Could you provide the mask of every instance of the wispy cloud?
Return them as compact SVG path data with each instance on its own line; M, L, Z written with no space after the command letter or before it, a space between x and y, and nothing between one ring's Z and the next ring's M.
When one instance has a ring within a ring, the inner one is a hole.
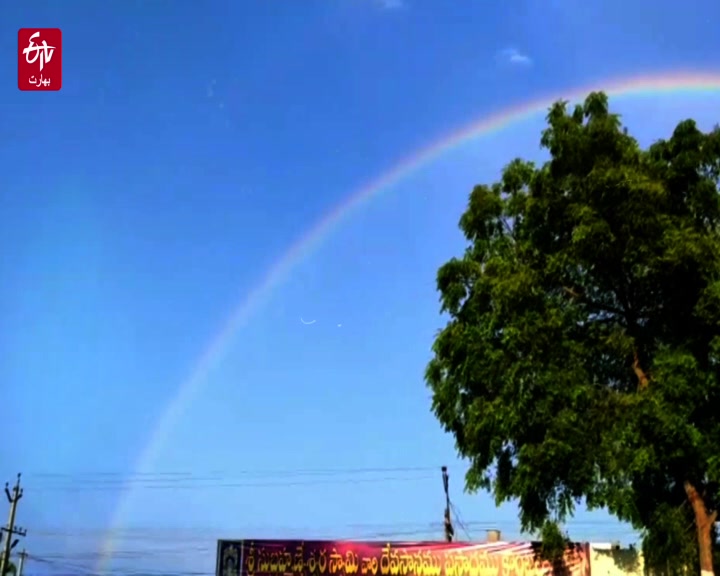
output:
M528 66L532 64L532 59L527 55L514 48L507 48L498 52L498 60L504 63L519 66Z

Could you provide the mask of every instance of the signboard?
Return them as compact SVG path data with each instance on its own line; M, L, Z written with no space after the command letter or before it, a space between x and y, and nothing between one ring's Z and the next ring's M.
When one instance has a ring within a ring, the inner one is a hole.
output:
M220 540L218 544L216 576L481 576L546 576L553 572L551 563L539 559L537 552L539 544L530 542L462 543L413 542L300 541L291 540ZM565 551L566 576L590 576L589 544L574 544Z

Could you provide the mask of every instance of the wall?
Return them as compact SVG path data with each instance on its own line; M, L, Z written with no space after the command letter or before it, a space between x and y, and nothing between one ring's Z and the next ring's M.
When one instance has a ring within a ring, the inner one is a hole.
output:
M610 544L590 544L591 576L644 576L644 572L642 556L640 552L631 548L615 548Z

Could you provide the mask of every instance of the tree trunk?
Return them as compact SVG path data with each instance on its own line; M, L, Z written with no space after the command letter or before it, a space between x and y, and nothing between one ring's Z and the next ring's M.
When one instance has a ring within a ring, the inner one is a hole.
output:
M711 532L717 516L717 511L709 513L702 497L693 484L686 480L684 487L695 516L695 523L698 541L698 545L700 568L701 576L714 576L713 561L713 550Z

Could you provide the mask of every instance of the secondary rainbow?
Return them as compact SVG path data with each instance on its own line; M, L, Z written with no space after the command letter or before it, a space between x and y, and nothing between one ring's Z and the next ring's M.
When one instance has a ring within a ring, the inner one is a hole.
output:
M353 192L342 202L329 211L304 234L267 270L256 287L242 297L216 336L211 340L198 360L188 378L179 385L151 435L137 462L135 473L149 473L159 451L191 400L206 382L209 372L218 363L233 337L288 275L293 268L301 262L337 227L355 211L381 193L389 190L398 182L440 156L470 141L522 121L545 111L554 102L561 98L574 102L582 99L591 91L604 90L609 96L644 95L673 92L703 92L720 91L720 72L671 71L604 81L595 86L577 88L537 98L480 118L444 136L400 161L386 172ZM131 504L133 491L122 494L110 526L109 536L104 544L98 572L102 573L113 553L114 545L113 532L121 526Z

